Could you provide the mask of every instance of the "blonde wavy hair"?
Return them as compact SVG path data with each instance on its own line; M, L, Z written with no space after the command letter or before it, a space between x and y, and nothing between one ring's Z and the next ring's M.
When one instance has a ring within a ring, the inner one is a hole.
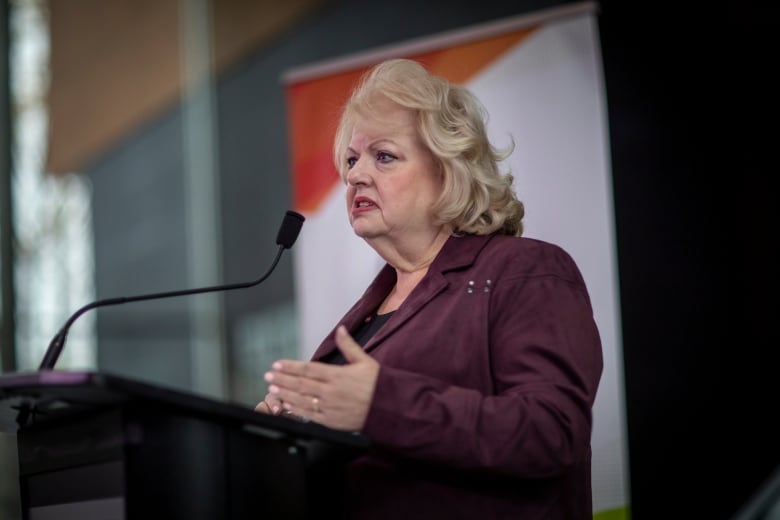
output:
M522 236L524 208L512 189L513 175L499 171L498 164L509 156L514 148L514 142L505 150L496 149L488 139L485 126L488 116L484 107L470 91L441 77L430 74L420 63L407 59L391 59L376 65L363 76L344 107L334 141L333 151L335 165L345 183L347 174L347 151L356 120L360 117L382 118L376 107L378 100L387 99L400 106L416 112L417 132L444 172L443 192L432 210L441 224L450 224L456 233L473 234L489 234L495 232L515 236Z

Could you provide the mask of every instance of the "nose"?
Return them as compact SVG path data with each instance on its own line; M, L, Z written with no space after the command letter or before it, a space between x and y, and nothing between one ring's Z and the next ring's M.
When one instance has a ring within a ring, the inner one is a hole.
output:
M370 175L367 173L366 168L362 161L358 158L351 168L347 170L346 177L347 183L351 186L367 185L370 181Z

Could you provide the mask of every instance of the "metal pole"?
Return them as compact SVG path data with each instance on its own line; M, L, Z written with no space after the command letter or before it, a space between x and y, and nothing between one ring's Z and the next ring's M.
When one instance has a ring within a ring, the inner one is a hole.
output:
M14 371L16 367L15 326L14 258L13 202L12 197L12 156L11 152L12 138L10 79L10 6L8 0L0 0L0 371L5 372Z
M182 23L184 27L182 53L185 85L182 104L184 131L184 187L186 194L186 217L188 228L189 262L190 286L220 285L222 281L221 246L220 185L216 131L216 104L211 65L212 59L212 35L211 20L212 4L210 0L181 0ZM190 299L192 387L195 391L220 398L227 395L227 355L225 345L223 295L217 292Z

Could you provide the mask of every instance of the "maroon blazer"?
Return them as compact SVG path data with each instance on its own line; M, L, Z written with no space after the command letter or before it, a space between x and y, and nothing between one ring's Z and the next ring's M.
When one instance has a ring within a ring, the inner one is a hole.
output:
M450 237L424 277L387 323L364 346L381 365L374 396L363 432L372 442L372 448L349 465L346 502L350 518L381 519L566 519L592 519L590 442L593 404L602 370L602 349L585 283L572 258L560 247L534 239L498 235L478 236ZM378 307L395 283L395 270L386 265L341 322L351 331ZM336 349L333 329L312 356L316 361Z

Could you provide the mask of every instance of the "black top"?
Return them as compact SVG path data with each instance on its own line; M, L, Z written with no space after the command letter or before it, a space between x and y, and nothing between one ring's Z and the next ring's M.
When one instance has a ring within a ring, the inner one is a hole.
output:
M388 321L395 311L393 311L380 315L375 312L364 319L351 333L352 336L359 345L364 346L375 333ZM345 364L346 361L340 350L337 349L321 359L322 362L333 364Z

